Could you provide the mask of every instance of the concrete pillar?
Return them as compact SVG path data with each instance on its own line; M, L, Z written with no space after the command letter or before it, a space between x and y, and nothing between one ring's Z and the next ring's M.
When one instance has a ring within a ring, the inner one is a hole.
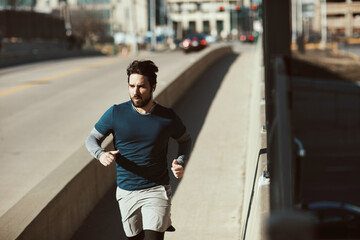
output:
M224 27L223 31L225 31L228 36L230 33L230 13L231 12L227 11L224 14Z
M196 18L196 31L200 33L204 32L203 31L203 15L204 17L203 13L199 12L197 12L196 15L195 20Z
M216 17L216 13L215 12L211 12L210 15L211 16L209 22L210 20L210 28L211 34L217 33L216 32L216 19L217 21Z
M271 126L273 126L275 114L275 97L273 93L275 85L274 76L274 62L275 58L280 57L284 59L289 59L291 52L290 53L291 37L291 9L290 0L274 0L272 1L263 1L264 45L265 86L266 110L266 126L269 131ZM285 189L278 188L281 186L276 185L277 180L281 177L281 170L277 164L278 159L274 155L277 147L274 142L273 139L268 139L268 158L270 163L271 183L271 209L275 209L291 204L292 194L289 190L291 187L291 182L287 182ZM271 134L268 135L268 138L272 135Z

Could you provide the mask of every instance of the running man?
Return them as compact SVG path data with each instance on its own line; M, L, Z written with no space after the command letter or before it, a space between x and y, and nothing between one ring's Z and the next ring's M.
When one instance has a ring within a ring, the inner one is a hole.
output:
M156 88L158 67L150 60L132 62L127 69L129 95L131 100L114 106L107 110L96 124L86 140L86 146L90 153L106 167L116 161L117 181L117 189L116 196L120 209L124 231L129 240L143 239L148 240L159 240L164 239L164 231L173 229L170 218L171 202L171 188L169 184L169 175L167 165L167 158L168 142L170 137L176 139L179 145L178 157L172 161L171 170L176 178L181 178L184 173L184 163L189 157L191 149L191 138L181 120L172 109L162 106L154 101L153 94ZM102 141L111 133L114 138L115 150L106 152L101 146Z

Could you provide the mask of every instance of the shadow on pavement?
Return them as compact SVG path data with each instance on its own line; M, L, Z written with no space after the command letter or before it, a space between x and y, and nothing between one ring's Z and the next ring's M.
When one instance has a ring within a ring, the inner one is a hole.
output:
M186 126L188 131L192 137L193 145L194 146L204 123L209 109L214 98L221 85L222 81L229 70L229 69L239 54L234 53L224 57L212 65L207 72L203 73L197 81L191 88L189 91L182 96L181 100L176 103L173 108L180 117ZM177 146L175 141L171 140L169 144L169 153L168 151L169 161L177 154ZM170 173L170 182L174 196L178 185L181 182Z
M197 82L191 88L173 108L182 119L192 137L194 145L204 123L211 104L217 93L223 80L229 69L239 54L234 53L224 57L211 66L208 71L201 75ZM114 187L110 189L75 234L72 239L77 240L83 239L90 240L125 240L126 238L122 228L120 212L115 197L116 187L114 183ZM175 140L170 140L168 153L169 163L171 163L173 158L177 155L177 146ZM174 194L181 181L175 178L170 173L170 183Z

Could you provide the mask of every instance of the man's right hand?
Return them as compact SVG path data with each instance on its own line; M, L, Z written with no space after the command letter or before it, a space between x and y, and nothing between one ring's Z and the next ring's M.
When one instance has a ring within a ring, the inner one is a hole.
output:
M105 152L101 155L99 160L104 166L108 166L113 163L116 159L116 156L119 152L119 150L115 150L117 151L113 151Z

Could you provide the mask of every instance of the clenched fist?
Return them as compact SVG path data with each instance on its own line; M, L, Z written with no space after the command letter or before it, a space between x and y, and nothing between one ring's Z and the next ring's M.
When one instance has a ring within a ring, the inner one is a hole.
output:
M117 151L113 151L105 152L101 155L99 160L104 166L108 166L113 163L116 159L116 156L119 152L119 150L115 150Z
M173 173L176 178L180 178L182 177L184 173L184 169L183 166L178 163L177 160L174 160L172 164L172 168L171 169Z

